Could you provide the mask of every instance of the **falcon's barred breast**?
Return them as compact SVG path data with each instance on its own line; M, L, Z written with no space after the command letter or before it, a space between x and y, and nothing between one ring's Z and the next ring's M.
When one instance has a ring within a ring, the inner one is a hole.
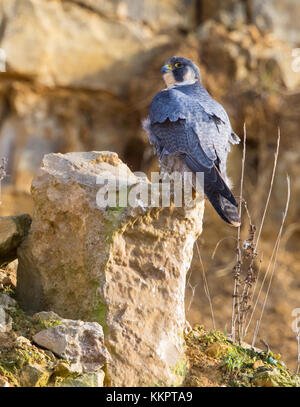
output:
M194 173L199 172L204 172L204 192L222 219L234 226L240 225L236 201L227 184L226 166L227 156L230 149L230 144L237 144L240 140L233 131L227 114L224 108L212 98L202 85L199 68L190 60L180 57L171 57L161 69L168 87L160 92L154 97L150 107L148 129L150 142L154 146L162 167L167 157L169 161L171 157L181 160L185 167Z

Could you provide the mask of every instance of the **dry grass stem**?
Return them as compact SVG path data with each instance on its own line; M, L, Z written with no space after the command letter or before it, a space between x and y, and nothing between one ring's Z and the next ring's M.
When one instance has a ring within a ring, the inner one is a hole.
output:
M236 320L240 318L239 299L239 288L241 283L240 280L241 268L242 264L241 249L240 244L241 226L238 227L237 236L236 261L233 271L234 275L234 286L232 308L232 317L231 336L233 341L235 341L236 327ZM245 169L246 147L246 143L247 135L245 122L244 127L243 152L242 160L241 179L240 187L239 208L239 217L241 220L242 210L243 193L244 173Z
M260 316L258 321L258 325L256 335L257 336L258 334L262 319L265 309L266 304L269 294L277 263L277 258L280 245L281 238L283 229L288 211L290 200L290 178L291 177L287 176L287 196L285 209L283 215L281 224L277 239L274 248L275 248L275 252L272 270L267 290L262 308ZM255 345L255 340L254 343Z
M213 308L211 297L207 281L203 263L199 247L198 243L196 240L196 245L197 251L201 265L202 273L203 277L204 289L206 295L208 299L211 313L213 328L215 330L216 330L216 326Z

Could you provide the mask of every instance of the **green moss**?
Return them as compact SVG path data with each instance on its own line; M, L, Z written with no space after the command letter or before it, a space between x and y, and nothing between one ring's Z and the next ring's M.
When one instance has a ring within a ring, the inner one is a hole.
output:
M95 287L96 289L98 288L100 284L98 280L94 280L93 279L89 280L89 283L91 287Z
M36 333L44 329L47 329L54 326L61 324L61 321L54 318L48 320L44 320L40 318L36 319L30 316L25 313L17 306L15 308L11 308L6 312L13 318L13 331L19 334L28 338L32 337Z
M51 375L51 371L46 366L35 364L28 364L22 369L21 374L21 384L22 386L31 387L44 387L48 385L49 379Z
M121 219L123 212L125 208L116 206L118 207L110 207L106 210L105 219L104 217L105 233L105 238L106 242L111 243L113 239L114 234L117 232L121 224Z
M108 243L112 242L114 234L117 233L119 228L120 228L124 211L126 211L126 207L122 207L117 204L116 206L112 207L107 207L106 211L105 212L104 222L105 226L105 239ZM118 192L117 191L116 202L119 202L119 195L120 193L125 194L127 195L127 199L128 201L128 194L131 187L132 186L126 186L128 187L123 186L122 190Z
M57 358L50 351L41 349L34 345L33 343L24 341L16 342L16 338L21 336L31 340L33 335L42 330L60 324L60 321L53 319L46 321L41 318L37 319L24 313L19 307L12 307L6 311L13 318L12 330L7 336L7 341L0 351L0 375L6 378L10 385L15 387L26 386L44 386L48 385L49 379L54 368L57 362Z
M232 344L232 348L227 353L223 359L220 367L225 371L225 377L231 386L268 386L282 386L284 387L297 386L296 382L284 364L279 360L280 356L279 355L275 355L271 352L259 352L251 348L245 348L237 344ZM260 366L255 370L255 362L260 361Z
M213 330L211 331L206 333L201 336L200 342L207 345L210 344L212 344L216 342L221 342L225 343L228 342L226 337L222 332ZM200 329L198 329L201 333L201 328L202 330L201 326Z
M227 371L231 373L235 371L236 369L241 370L242 367L244 363L247 363L247 359L245 355L241 354L234 348L233 348L229 350L228 351L226 355L223 359L222 364L226 369Z
M62 323L61 321L54 318L49 320L45 320L39 317L37 322L38 326L39 324L40 330L48 329L55 326L60 325Z
M51 358L43 351L33 345L17 345L17 346L1 349L0 358L0 374L6 378L9 382L11 384L18 387L24 385L24 376L26 376L26 385L28 384L28 380L32 375L33 386L45 386L49 379L53 365L53 358Z
M75 376L74 377L60 378L55 382L55 387L98 387L98 373L94 373L90 372L92 373L87 373Z
M5 365L1 359L0 360L0 375L7 379L9 383L13 385L14 387L18 387L20 386L19 382L17 378L11 370L6 368Z
M286 387L299 387L300 383L299 375L292 375L286 366L280 359L280 355L275 355L270 351L267 352L259 351L253 348L242 346L232 342L222 333L218 331L214 331L206 332L202 326L198 326L185 337L190 350L189 356L189 360L191 367L189 370L189 378L186 384L188 386L197 383L203 383L203 373L199 373L199 360L204 359L208 356L210 361L214 360L215 372L219 372L220 379L216 373L214 380L218 383L231 387L279 386ZM217 345L220 344L220 348L225 349L226 354L221 357L216 357L211 351L213 344ZM197 375L197 374L199 374L199 381Z
M53 386L56 387L61 387L62 385L66 380L78 378L77 377L81 375L77 372L72 371L70 366L70 362L66 360L59 360L57 364L54 371L53 376Z
M184 380L185 377L187 373L188 367L187 361L184 357L183 359L180 359L172 370L171 369L172 373L176 376L176 382L178 382L173 385L177 386L180 386Z
M19 307L14 307L16 308L11 308L7 310L7 313L12 317L13 321L13 331L22 335L28 338L31 334L36 324L36 323L33 319L33 318L23 312Z
M49 372L45 370L40 376L36 382L35 385L35 387L46 387L48 384L50 376L50 372Z
M7 294L13 297L15 294L15 288L11 286L7 285L8 286L4 286L1 290L0 289L1 293ZM1 269L1 265L0 267Z
M159 380L154 383L150 384L150 386L155 387L163 387L167 386L174 387L182 386L188 370L188 363L186 358L181 358L174 367L170 369L170 370L173 375L173 379L172 383L168 383L167 384L165 380Z
M102 327L103 328L104 336L107 334L107 325L106 321L107 307L101 300L98 300L98 302L94 309L92 317L94 321L99 323Z

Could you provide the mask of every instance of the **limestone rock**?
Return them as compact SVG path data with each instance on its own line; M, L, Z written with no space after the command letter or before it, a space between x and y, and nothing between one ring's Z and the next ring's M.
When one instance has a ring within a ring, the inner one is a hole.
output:
M16 301L6 294L2 293L0 293L0 332L7 332L11 331L13 322L12 318L6 311L6 310L16 306Z
M35 364L29 364L24 367L21 373L20 381L22 386L25 387L42 387L46 386L51 374L52 373L39 365Z
M96 183L100 176L119 183L119 193L127 191L129 195L136 188L150 184L144 179L138 178L121 162L116 154L105 152L54 154L45 156L43 164L32 185L32 193L35 204L35 209L31 231L19 250L19 261L17 285L17 293L21 306L34 311L52 310L63 317L97 322L104 327L105 342L113 359L107 366L107 372L113 386L159 385L181 384L185 370L184 344L183 335L185 320L184 302L186 273L190 266L194 242L201 232L204 201L199 202L194 208L163 207L156 208L144 207L137 198L132 206L101 208L96 204L101 185Z
M20 244L28 232L31 222L30 216L26 214L16 216L0 217L0 266L4 263L12 261L16 258L17 248Z
M252 380L253 384L260 387L280 387L281 385L280 378L281 380L280 372L276 369L272 369L274 370L259 371L255 374Z
M3 293L0 293L0 306L1 306L6 309L11 307L15 307L17 304L15 300L8 295Z
M78 370L78 365L72 364L63 360L59 360L57 364L54 371L55 381L55 386L58 387L103 387L103 384L105 375L103 370L98 370L94 372L82 373L82 369Z
M54 375L61 378L64 378L76 375L77 375L81 372L79 372L75 369L74 368L74 364L73 366L67 362L63 361L59 361L56 366L54 371Z
M48 312L44 311L40 312L39 312L33 315L33 319L39 321L37 320L47 321L51 323L52 323L56 321L58 322L62 322L64 319L52 311Z
M104 345L104 340L102 327L96 322L91 322L75 321L66 319L62 319L60 324L58 325L39 332L33 336L33 341L37 344L51 351L57 355L71 362L71 365L76 365L78 373L87 372L93 372L98 370L111 358Z
M8 313L5 312L5 306L4 308L1 304L0 307L0 331L1 333L10 332L12 328L12 325L13 321L11 317Z
M104 372L101 369L100 371L87 373L81 375L73 378L71 377L64 379L59 385L59 387L103 387L104 378L105 376Z
M4 269L0 269L0 283L3 287L5 286L14 287L15 289L16 285L16 273L18 262L19 261L15 260L14 261L8 264Z
M7 277L6 273L4 272L5 271L0 269L0 281L3 285L3 282Z
M7 382L5 378L0 377L0 387L10 387L9 383Z
M27 345L27 347L31 346L31 343L29 339L23 336L18 336L15 340L15 344L18 346L22 347L26 347Z

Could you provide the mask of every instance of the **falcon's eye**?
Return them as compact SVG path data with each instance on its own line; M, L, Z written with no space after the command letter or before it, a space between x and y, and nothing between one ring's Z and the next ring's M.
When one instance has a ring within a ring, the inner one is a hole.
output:
M182 68L183 66L184 65L180 62L176 62L174 66L176 67L174 68Z

